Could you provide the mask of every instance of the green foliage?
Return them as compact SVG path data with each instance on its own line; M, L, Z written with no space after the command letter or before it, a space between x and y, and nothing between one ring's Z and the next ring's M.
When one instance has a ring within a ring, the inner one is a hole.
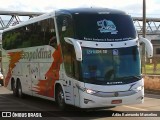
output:
M142 72L143 74L147 74L160 75L160 62L159 65L158 63L155 67L154 64L146 64L144 65L146 66L142 67Z

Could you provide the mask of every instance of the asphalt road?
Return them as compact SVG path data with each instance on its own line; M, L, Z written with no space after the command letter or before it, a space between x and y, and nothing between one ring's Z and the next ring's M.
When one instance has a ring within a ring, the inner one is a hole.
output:
M59 110L54 102L34 97L28 96L22 99L12 96L12 92L1 86L0 87L0 111L3 112L13 112L10 114L17 113L15 112L20 113L19 115L31 115L29 113L37 113L37 117L38 116L42 115L44 117L40 118L28 118L22 117L24 118L19 117L11 118L0 118L0 120L27 120L29 119L34 120L55 120L82 120L124 120L159 120L160 118L160 117L156 117L156 114L160 116L160 95L149 94L145 94L145 101L143 104L131 105L127 105L119 106L114 108L108 109L99 110L83 111L80 109L74 107L68 106L68 110L71 110L62 112L60 111ZM123 117L124 113L128 113L128 115L132 115L135 117ZM137 117L137 115L141 115L144 117ZM147 117L143 115L151 115L151 117L147 116ZM15 116L19 114L14 114L14 116ZM159 111L159 112L155 112L155 111ZM27 112L29 112L28 113L24 113Z

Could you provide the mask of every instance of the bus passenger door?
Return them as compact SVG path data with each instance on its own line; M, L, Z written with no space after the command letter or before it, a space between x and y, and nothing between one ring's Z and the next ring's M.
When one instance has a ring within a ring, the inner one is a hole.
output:
M79 102L80 98L79 96L81 96L79 94L79 90L77 84L78 86L78 81L77 80L73 80L73 89L74 101L74 105L78 107L79 107L80 103L79 105L80 101Z
M77 87L80 83L79 82L78 62L74 59L73 60L72 58L71 63L68 67L68 71L69 69L70 71L66 80L66 92L65 90L66 98L66 102L68 103L76 106L79 107L79 98L80 100L79 95L79 88Z
M65 99L67 104L69 104L74 105L74 101L73 90L73 79L69 77L66 77L65 82L64 90L65 94Z
M79 105L79 92L77 86L78 82L77 84L78 81L73 78L69 77L66 77L66 78L63 85L64 85L65 99L67 104L69 104L74 105L78 107Z
M65 72L66 75L65 80L65 91L66 103L74 105L79 106L79 95L78 91L76 87L76 83L77 83L79 79L77 75L80 74L77 71L77 67L75 51L74 46L68 43L64 40L64 37L68 37L73 38L74 36L73 21L71 15L67 14L64 14L60 13L60 14L57 18L57 24L59 36L59 42L60 42L63 55L63 59Z

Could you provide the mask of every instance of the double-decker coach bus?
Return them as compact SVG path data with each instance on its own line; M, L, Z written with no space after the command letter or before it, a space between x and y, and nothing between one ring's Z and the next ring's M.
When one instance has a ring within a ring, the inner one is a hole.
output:
M141 73L141 63L139 45L140 42L144 42L146 46L146 51L148 51L148 57L152 57L153 49L150 41L144 38L138 38L131 16L130 16L124 12L116 10L104 8L74 8L76 9L59 10L36 17L10 28L4 30L2 39L3 51L3 60L4 86L12 90L15 96L21 97L26 94L51 100L56 101L61 109L64 109L66 104L68 104L82 108L92 108L132 104L142 103L144 98L144 82Z

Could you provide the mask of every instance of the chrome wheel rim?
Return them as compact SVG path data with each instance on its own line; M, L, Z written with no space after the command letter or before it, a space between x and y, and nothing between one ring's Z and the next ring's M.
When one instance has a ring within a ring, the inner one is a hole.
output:
M63 91L60 91L58 95L58 102L60 106L63 106L64 104L64 96Z

